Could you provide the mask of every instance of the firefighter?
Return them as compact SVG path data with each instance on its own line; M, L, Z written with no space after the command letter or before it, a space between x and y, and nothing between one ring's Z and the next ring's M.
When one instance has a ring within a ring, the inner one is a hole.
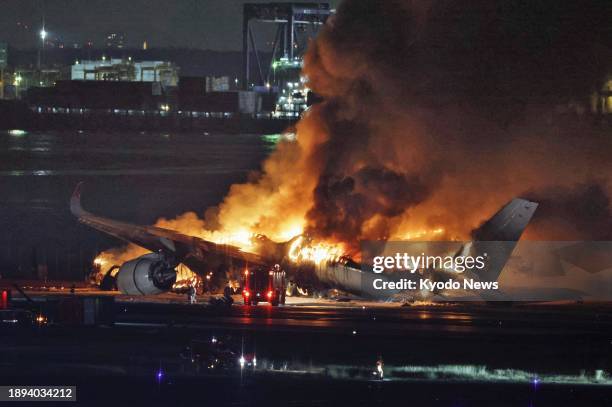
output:
M227 285L224 289L224 294L223 298L226 304L226 305L230 306L233 304L232 291L230 287L228 286Z
M275 264L272 269L271 272L273 276L273 286L276 291L277 300L276 301L277 304L285 304L286 286L286 274L279 264Z
M191 304L195 304L196 302L196 290L194 285L193 284L189 286L188 295L189 303Z

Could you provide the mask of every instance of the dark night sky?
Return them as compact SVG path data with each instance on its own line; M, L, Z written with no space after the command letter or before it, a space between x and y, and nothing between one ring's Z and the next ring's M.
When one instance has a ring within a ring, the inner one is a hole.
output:
M101 45L106 33L118 31L125 33L128 47L140 47L146 38L151 47L189 47L216 50L237 50L241 48L241 32L242 4L249 2L267 3L269 0L113 0L1 0L0 5L0 40L19 48L34 47L38 41L37 33L40 29L44 7L47 31L66 43L82 43L88 40L93 40L96 46ZM30 25L29 31L19 27L18 21ZM336 6L340 0L330 0L332 7Z

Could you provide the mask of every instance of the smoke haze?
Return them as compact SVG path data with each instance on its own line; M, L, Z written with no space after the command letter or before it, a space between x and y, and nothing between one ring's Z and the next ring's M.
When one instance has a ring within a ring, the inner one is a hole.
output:
M234 186L220 210L220 225L246 221L242 211L253 213L243 226L278 235L293 222L303 224L309 234L353 245L361 238L403 237L412 231L444 228L446 237L465 237L473 227L517 194L545 200L540 216L549 216L549 208L567 206L568 195L546 191L571 189L584 183L594 183L602 196L583 195L573 216L577 219L593 205L609 204L610 139L587 115L590 92L602 82L609 67L610 51L595 28L605 15L596 4L575 6L542 1L521 5L516 2L387 2L346 0L310 47L303 69L313 90L326 100L310 109L298 125L298 144L282 146L265 165L262 177L250 184ZM605 224L592 222L579 225L581 238L603 236L597 229ZM529 235L553 239L551 227L538 233L535 229ZM575 227L556 237L571 238ZM599 210L600 216L609 216L609 211Z
M312 90L325 100L309 109L297 125L297 141L283 141L247 184L234 185L220 207L207 210L204 222L191 215L158 225L206 237L225 236L246 232L262 233L280 242L304 231L321 241L342 243L349 252L357 250L359 239L406 238L440 239L467 238L472 230L513 197L522 196L540 201L541 207L525 236L534 239L609 239L611 220L610 201L612 165L610 132L589 114L591 92L602 85L611 68L610 35L602 29L608 24L607 6L596 2L575 3L551 1L520 2L508 1L397 1L345 0L311 45L305 59L304 73Z

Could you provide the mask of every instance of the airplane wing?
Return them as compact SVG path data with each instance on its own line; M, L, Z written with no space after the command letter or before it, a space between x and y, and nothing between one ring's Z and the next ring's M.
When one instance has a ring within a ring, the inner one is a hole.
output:
M214 243L197 237L185 235L172 230L151 226L145 226L135 225L98 216L84 210L81 204L81 196L82 182L76 186L70 201L70 209L73 215L77 217L80 222L102 232L129 243L137 245L153 252L161 251L174 257L179 262L189 258L206 261L208 256L230 258L253 264L265 264L264 260L256 254L244 252L236 246Z

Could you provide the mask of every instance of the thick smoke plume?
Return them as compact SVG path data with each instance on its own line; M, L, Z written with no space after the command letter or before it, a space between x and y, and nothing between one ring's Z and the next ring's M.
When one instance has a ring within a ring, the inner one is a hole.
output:
M605 18L602 9L546 2L439 2L346 0L309 48L304 71L312 89L326 100L310 110L298 125L298 142L285 144L265 163L262 176L253 183L234 186L219 212L219 225L235 231L233 224L279 237L293 225L300 225L317 238L343 242L352 247L362 238L408 237L420 230L445 230L445 237L463 237L501 205L517 195L532 195L546 201L540 216L547 216L555 206L563 207L567 198L546 191L572 189L585 183L594 183L604 197L609 195L612 143L589 114L589 95L605 79L611 54L596 28ZM580 238L601 236L597 229L602 223L581 223ZM554 238L558 235L549 228L531 231L531 237ZM579 208L589 207L588 200L603 198L587 194ZM576 227L557 237L569 238ZM573 215L577 219L582 216L577 209Z
M304 231L324 242L342 242L349 251L355 250L360 239L397 238L464 238L487 217L516 195L540 200L543 206L526 237L542 239L597 238L609 237L612 137L591 113L591 91L601 87L611 67L610 39L605 32L610 16L595 2L519 1L411 1L345 0L311 45L305 59L304 73L312 90L325 100L310 108L296 127L298 140L281 143L252 182L233 186L221 206L207 211L205 222L193 219L203 236L229 236L246 232L262 233L281 241ZM167 221L162 225L185 231L183 217L175 222Z

